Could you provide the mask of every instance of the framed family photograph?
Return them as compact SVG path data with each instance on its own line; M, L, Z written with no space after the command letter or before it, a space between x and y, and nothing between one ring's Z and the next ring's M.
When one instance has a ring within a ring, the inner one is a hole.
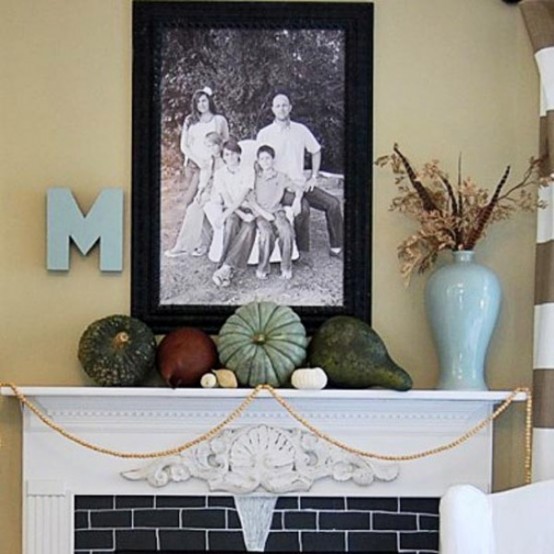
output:
M309 333L333 315L349 314L369 322L371 309L371 201L373 8L371 3L177 2L134 1L133 8L133 156L132 189L132 313L161 334L182 326L194 326L214 334L238 306L258 299L289 306L299 314Z

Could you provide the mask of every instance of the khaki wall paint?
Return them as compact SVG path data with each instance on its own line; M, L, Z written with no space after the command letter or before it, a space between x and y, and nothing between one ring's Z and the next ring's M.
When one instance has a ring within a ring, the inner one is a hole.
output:
M110 313L129 313L130 295L131 83L131 2L127 0L0 0L0 252L3 258L0 267L0 379L23 385L90 385L76 360L76 344L87 323ZM507 163L520 175L537 144L538 80L530 47L518 9L496 0L376 0L374 156L388 152L396 140L415 162L437 157L454 173L459 151L463 152L465 173L493 187ZM376 171L374 184L373 293L373 322L395 359L412 373L417 388L434 388L437 376L437 362L425 320L421 296L426 277L416 279L405 289L398 272L395 246L413 229L408 221L387 210L395 191L388 173ZM490 349L488 376L491 388L506 389L531 383L534 216L528 214L498 225L478 247L478 258L499 272L506 293L500 322ZM70 273L50 274L45 270L45 193L52 186L70 186L85 210L104 186L123 186L126 196L126 244L124 273L113 275L99 273L97 252L85 258L73 251ZM0 422L4 446L0 452L0 552L21 553L20 413L14 401L3 399L0 405ZM500 489L522 483L522 409L503 417L497 428L495 486Z

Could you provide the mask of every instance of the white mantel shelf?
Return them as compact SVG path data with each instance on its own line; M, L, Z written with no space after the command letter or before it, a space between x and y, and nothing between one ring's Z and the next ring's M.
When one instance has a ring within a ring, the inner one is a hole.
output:
M362 400L426 401L430 400L451 401L469 401L488 402L493 404L502 402L510 396L511 391L498 390L492 391L414 390L404 392L376 389L327 389L314 391L278 388L276 392L285 399L320 399L324 400L339 399ZM198 388L179 388L175 389L160 387L56 387L24 386L17 389L27 397L113 397L122 398L126 397L141 398L197 398L201 399L212 398L218 399L237 398L245 398L251 393L253 389L241 388L232 389L214 388L210 389ZM0 387L0 394L4 396L14 396L13 391L7 387ZM270 392L262 389L256 398L271 398ZM525 401L527 396L524 392L519 392L514 401Z
M73 508L75 495L106 495L135 496L159 494L173 496L231 494L326 496L391 497L440 497L450 485L467 482L487 491L492 487L493 429L489 424L461 445L437 454L403 462L382 462L332 446L304 428L265 390L261 390L245 411L214 438L179 454L154 461L113 457L73 443L45 425L29 408L23 407L23 492L24 554L73 554ZM59 426L83 440L106 449L137 453L170 449L194 439L218 425L251 393L253 389L202 389L66 387L23 387L18 390ZM277 393L318 430L352 448L381 454L404 455L425 451L452 443L491 414L495 407L512 395L511 391L461 391L415 390L404 392L381 390L339 390L306 391L278 388ZM280 487L267 489L265 480L249 489L233 489L234 484L260 475L276 479ZM10 387L2 387L0 395L14 397ZM228 473L232 474L227 488L219 486ZM517 393L515 402L526 401L526 393ZM303 482L301 490L288 485ZM160 472L169 478L159 480Z

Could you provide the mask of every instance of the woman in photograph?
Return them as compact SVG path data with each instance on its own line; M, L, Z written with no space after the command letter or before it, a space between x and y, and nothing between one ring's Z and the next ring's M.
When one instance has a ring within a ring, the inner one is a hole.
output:
M229 138L229 130L228 123L225 117L217 112L213 98L213 92L208 86L196 91L192 96L190 113L185 117L180 138L180 148L185 158L184 167L184 193L182 199L185 210L185 215L188 207L197 194L201 170L208 169L212 159L211 153L205 142L205 138L208 133L215 132L225 141Z
M224 164L221 155L223 139L217 132L209 132L204 139L205 146L210 155L209 165L200 168L198 189L193 201L188 207L175 243L173 247L164 254L169 257L177 257L189 253L193 256L202 256L207 252L211 238L211 226L205 217L204 206L210 200L215 171L219 170Z
M241 166L240 160L242 151L236 139L232 138L223 144L223 155L224 167L215 172L211 199L209 204L219 206L219 215L211 220L214 227L223 228L223 245L218 269L213 273L212 280L217 286L228 287L236 269L245 267L253 245L256 231L255 218L245 200L248 194L252 190L255 178L254 169L249 167Z

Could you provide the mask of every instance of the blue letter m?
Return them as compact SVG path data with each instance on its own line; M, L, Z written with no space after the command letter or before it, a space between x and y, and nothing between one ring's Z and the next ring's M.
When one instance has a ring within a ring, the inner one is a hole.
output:
M64 188L53 188L48 190L47 203L47 269L65 271L69 270L70 239L72 239L83 255L87 254L97 241L100 240L100 271L121 271L123 254L123 191L119 189L107 189L103 190L85 217L76 202L70 189Z

